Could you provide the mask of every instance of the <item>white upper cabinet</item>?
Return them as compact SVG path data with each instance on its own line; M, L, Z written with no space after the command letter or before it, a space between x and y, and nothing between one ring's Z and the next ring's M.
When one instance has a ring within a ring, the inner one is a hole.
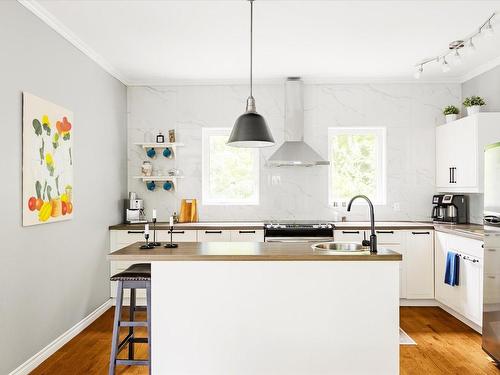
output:
M489 113L481 113L465 117L455 121L437 127L436 132L436 180L437 190L443 192L451 192L478 193L483 191L484 165L484 146L500 141L500 113Z

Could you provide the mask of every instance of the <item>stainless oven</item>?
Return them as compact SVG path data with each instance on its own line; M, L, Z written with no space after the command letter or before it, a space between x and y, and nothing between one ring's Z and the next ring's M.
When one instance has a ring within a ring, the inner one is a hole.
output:
M333 233L334 228L332 224L316 222L282 222L278 223L269 223L265 224L265 241L268 242L292 243L303 242L308 242L312 243L333 241Z

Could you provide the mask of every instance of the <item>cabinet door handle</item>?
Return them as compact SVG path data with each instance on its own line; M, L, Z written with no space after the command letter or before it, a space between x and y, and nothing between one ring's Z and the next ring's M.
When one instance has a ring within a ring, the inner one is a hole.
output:
M222 234L222 231L212 231L206 230L205 233L208 234Z
M169 235L170 233L175 234L183 234L186 232L184 231L168 231Z
M358 234L361 232L357 231L342 231L343 234Z
M256 233L255 230L239 230L239 233L242 234L254 234Z
M457 168L455 167L450 168L452 169L452 183L456 183L456 178L455 173Z
M451 185L452 181L452 169L453 168L449 167L449 182Z
M430 235L430 232L412 232L413 235Z
M459 254L460 257L464 260L474 263L478 263L481 262L477 259L475 259L465 255L461 255Z
M138 230L130 230L126 233L131 234L144 234L144 231Z
M381 234L394 234L394 231L376 231L376 233Z

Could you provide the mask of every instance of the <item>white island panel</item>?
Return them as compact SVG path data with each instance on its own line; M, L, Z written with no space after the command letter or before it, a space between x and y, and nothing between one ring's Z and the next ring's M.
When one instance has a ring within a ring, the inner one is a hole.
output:
M381 374L399 374L399 261L259 261L152 261L152 374L186 375L190 374L219 375L246 375Z

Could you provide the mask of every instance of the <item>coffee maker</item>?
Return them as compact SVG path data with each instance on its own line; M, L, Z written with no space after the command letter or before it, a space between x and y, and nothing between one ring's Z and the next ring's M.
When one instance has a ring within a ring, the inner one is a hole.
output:
M433 201L432 218L434 222L443 223L460 224L464 224L468 223L469 212L468 211L468 197L464 195L444 194L433 195Z
M131 224L147 223L144 212L144 204L143 200L138 198L136 192L129 192L129 198L125 200L125 222Z

